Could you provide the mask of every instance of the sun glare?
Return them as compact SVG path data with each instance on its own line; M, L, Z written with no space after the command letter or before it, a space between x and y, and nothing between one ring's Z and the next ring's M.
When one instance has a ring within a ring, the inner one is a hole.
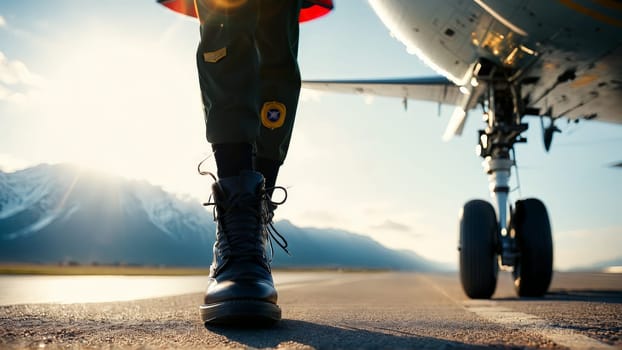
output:
M203 150L199 100L196 83L193 79L194 68L191 57L184 63L176 62L181 55L162 49L159 42L102 32L84 35L82 40L71 43L63 54L40 104L44 133L37 141L41 148L52 148L58 161L75 163L83 167L134 178L143 178L152 173L166 172L166 163L171 167L179 166L174 163L184 159L189 149L199 152ZM189 95L197 103L187 103Z

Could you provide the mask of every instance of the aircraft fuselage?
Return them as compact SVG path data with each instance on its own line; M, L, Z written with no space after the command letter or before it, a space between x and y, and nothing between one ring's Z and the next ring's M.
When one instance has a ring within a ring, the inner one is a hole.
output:
M543 1L539 0L514 1L499 0L370 0L372 7L395 37L406 45L408 51L418 56L427 64L460 86L471 85L475 66L483 59L508 71L508 80L520 84L522 101L526 111L555 118L564 117L571 119L585 118L617 123L622 123L622 4L611 0L590 1L578 0Z

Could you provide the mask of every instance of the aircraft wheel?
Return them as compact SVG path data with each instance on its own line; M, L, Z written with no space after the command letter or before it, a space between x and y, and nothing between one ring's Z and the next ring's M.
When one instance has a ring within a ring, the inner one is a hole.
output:
M460 233L459 252L461 284L468 297L475 299L487 299L492 296L496 288L498 268L496 248L498 226L495 211L491 204L482 200L471 200L464 205L460 220Z
M517 294L522 297L541 297L547 292L552 278L553 268L553 248L550 222L546 208L540 200L531 198L517 201L511 225L515 235L518 249L520 254L514 268L514 283Z

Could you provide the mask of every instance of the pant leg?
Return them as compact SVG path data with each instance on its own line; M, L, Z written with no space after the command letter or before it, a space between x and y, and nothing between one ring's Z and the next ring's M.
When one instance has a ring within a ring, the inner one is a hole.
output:
M260 134L256 144L257 157L274 160L282 163L286 156L291 138L301 85L301 78L297 60L299 31L298 19L302 0L260 0L260 8L256 39L260 63L260 93L261 99L260 117L261 123Z
M201 38L196 57L205 118L207 140L212 144L235 143L254 143L259 134L260 122L258 118L259 108L259 59L255 42L255 32L258 23L259 3L265 0L194 0L201 25Z

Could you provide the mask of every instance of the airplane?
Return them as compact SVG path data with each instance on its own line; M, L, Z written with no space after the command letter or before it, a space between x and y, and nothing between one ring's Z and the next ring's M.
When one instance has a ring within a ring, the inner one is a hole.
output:
M394 36L421 59L441 75L435 77L395 79L303 81L303 88L327 91L397 97L402 99L406 108L408 99L432 101L456 106L443 137L446 141L462 133L468 112L480 106L485 125L479 131L478 152L489 180L489 186L494 205L484 200L471 200L464 205L460 214L459 255L461 284L467 296L476 299L490 299L496 288L499 269L512 271L516 293L521 297L541 297L548 291L553 273L553 250L551 226L545 205L539 199L529 198L509 203L511 168L515 165L514 144L527 142L522 135L528 128L525 118L532 115L541 119L545 149L550 150L554 134L560 132L555 124L561 117L571 121L590 120L622 124L622 13L622 2L618 0L531 0L523 1L489 0L369 0L371 7Z

